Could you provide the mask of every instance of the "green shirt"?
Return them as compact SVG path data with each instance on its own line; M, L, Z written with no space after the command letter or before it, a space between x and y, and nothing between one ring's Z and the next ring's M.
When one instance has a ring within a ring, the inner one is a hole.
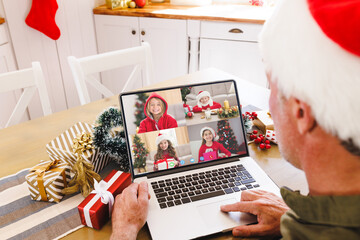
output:
M308 239L322 240L334 239L338 240L342 239L351 240L360 239L360 195L346 196L303 196L298 192L294 192L285 188L281 188L281 193L284 200L291 210L287 212L282 216L280 229L284 240L293 239L305 240Z

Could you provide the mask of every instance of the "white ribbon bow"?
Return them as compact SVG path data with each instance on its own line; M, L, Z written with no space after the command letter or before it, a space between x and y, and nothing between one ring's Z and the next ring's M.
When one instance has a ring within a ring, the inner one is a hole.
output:
M101 202L105 204L108 204L109 208L109 217L111 218L113 203L114 205L114 198L111 192L107 191L108 187L108 183L102 180L99 182L97 182L94 178L94 190L90 193L98 195L101 199Z

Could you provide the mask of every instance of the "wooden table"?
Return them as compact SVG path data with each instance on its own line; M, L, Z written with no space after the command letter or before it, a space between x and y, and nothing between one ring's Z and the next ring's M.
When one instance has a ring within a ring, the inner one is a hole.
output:
M110 98L104 99L56 113L0 130L0 177L6 176L35 165L42 159L48 159L45 147L47 143L77 122L81 121L84 122L93 123L96 118L102 110L110 106L118 106L118 95ZM249 103L262 109L268 109L268 104L269 90L255 85L226 73L216 69L207 69L205 70L152 85L151 87L159 87L188 84L198 82L204 82L228 79L235 79L237 82L240 99L243 105ZM293 189L298 189L304 194L308 194L307 184L303 172L295 168L281 158L277 146L273 147L269 150L265 151L261 151L252 144L249 146L250 154L264 170L274 181L277 185L281 186L285 185ZM84 227L64 238L66 239L108 239L111 233L111 225L110 221L99 231ZM138 239L151 239L146 225L138 234ZM233 239L229 232L228 234L218 234L209 239Z

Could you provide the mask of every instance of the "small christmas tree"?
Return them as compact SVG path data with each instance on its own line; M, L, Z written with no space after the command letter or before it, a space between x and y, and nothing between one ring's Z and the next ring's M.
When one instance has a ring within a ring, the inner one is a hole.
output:
M185 105L186 103L186 96L190 93L191 89L191 87L183 87L182 89L181 87L181 92L182 100L184 103Z
M134 167L139 169L140 172L146 171L145 166L146 168L146 158L149 152L148 151L144 146L144 143L143 143L138 135L135 135L133 141L133 145L132 145L135 162L134 160Z
M229 124L228 120L222 120L224 121L219 121L217 124L219 140L217 141L220 143L228 150L232 153L238 153L240 149L240 148L237 141L233 131Z
M142 93L138 93L137 96L137 100L134 107L135 107L135 119L134 124L137 126L139 126L141 121L146 118L146 116L144 112L144 108L146 101L148 97L146 94Z

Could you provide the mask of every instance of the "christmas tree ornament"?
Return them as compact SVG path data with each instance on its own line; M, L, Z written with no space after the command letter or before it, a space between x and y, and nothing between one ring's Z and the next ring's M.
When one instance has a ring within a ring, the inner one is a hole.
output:
M116 108L112 107L103 111L97 119L96 121L96 125L94 128L94 136L93 140L95 147L99 148L99 151L105 154L109 154L119 165L121 171L125 172L129 172L129 166L125 136L124 131L112 132L113 129L123 126L123 122L121 116L120 110Z
M32 0L32 6L28 15L25 21L27 25L41 32L50 38L54 40L59 39L61 33L55 21L55 17L58 7L57 0Z
M253 141L249 141L248 144L252 143L253 142L258 145L261 150L266 149L270 149L271 147L270 143L271 141L266 138L263 134L258 134L258 132L259 131L255 130L251 133L250 134L250 139Z

